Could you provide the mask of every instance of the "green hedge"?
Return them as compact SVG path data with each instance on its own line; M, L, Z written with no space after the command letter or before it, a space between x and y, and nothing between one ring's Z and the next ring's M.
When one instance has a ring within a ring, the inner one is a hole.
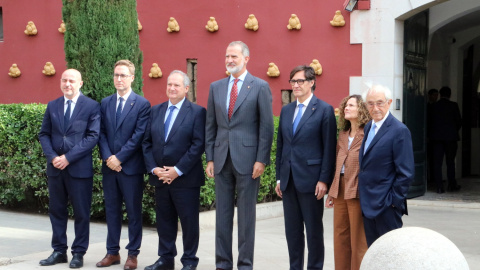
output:
M44 104L0 104L0 206L8 208L18 208L32 210L43 213L48 211L48 190L46 172L46 161L38 139L38 134L46 107ZM275 167L276 138L278 123L278 117L274 117L275 125L275 135L271 155L271 163L266 169L263 175L258 198L259 203L278 199L274 190L276 184ZM104 207L104 201L101 180L101 161L96 147L94 153L94 175L93 196L91 212L92 218L101 220L105 218ZM146 184L143 201L145 223L155 224L155 211L154 188ZM213 179L208 179L201 189L201 208L205 210L213 209L215 205L215 192Z

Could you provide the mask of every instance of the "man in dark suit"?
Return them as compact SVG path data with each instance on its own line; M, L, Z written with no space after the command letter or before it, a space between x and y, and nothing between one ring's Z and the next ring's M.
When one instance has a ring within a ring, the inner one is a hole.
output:
M448 87L442 87L439 92L440 94L440 100L432 105L430 117L432 130L431 128L430 138L433 143L433 165L434 177L437 188L437 193L443 193L445 192L442 181L442 166L444 157L445 155L446 160L448 184L447 191L458 191L461 186L457 184L455 177L455 160L457 149L457 141L460 141L459 131L462 125L462 121L459 108L456 102L450 101L451 93L451 89Z
M205 126L206 112L205 108L192 103L184 97L188 91L190 82L188 77L183 71L175 70L168 76L166 95L170 100L152 108L151 115L143 144L143 149L146 167L150 175L149 183L155 187L156 213L157 231L159 238L158 254L160 258L153 264L145 268L145 270L174 270L174 258L177 254L176 241L179 218L181 224L183 236L183 255L181 259L183 266L182 270L195 270L199 260L196 254L199 243L199 222L200 188L204 183L205 179L201 157L204 151L205 141Z
M267 82L253 76L245 69L250 58L248 46L240 41L234 41L227 46L225 62L227 70L232 76L212 83L210 87L207 110L206 137L206 155L207 163L206 172L208 177L215 177L216 201L216 269L233 269L232 241L235 194L237 194L238 234L238 258L237 265L238 269L253 269L256 210L256 205L260 180L266 166L270 161L270 154L273 137L273 120L271 91Z
M276 192L283 200L285 230L289 253L290 265L290 270L304 270L304 253L305 247L304 226L307 233L308 256L307 269L317 270L323 269L324 259L323 218L323 198L327 191L327 186L332 182L335 163L336 135L336 122L333 107L325 102L317 98L313 93L316 83L315 72L311 66L298 66L291 71L289 81L292 86L293 94L298 99L282 108L277 136L276 170L277 180Z
M66 233L68 217L67 205L69 200L73 208L75 220L75 238L71 248L73 257L70 263L70 268L79 268L83 266L83 257L89 246L89 232L90 210L92 197L93 177L92 150L98 142L100 130L100 107L97 102L85 96L79 91L83 83L80 72L73 69L69 69L62 73L61 82L61 90L65 95L48 103L39 134L39 139L47 161L47 169L49 196L49 213L53 231L52 238L53 253L46 259L40 261L40 265L47 266L67 262L67 237Z
M402 227L402 214L408 214L407 209L406 197L410 184L414 177L414 159L411 135L407 127L388 112L393 99L390 89L380 85L375 85L366 92L363 96L372 119L364 128L365 134L359 154L360 169L359 178L359 195L364 221L365 232L368 246L371 246L374 241L387 232Z
M126 248L129 254L123 269L137 269L137 259L142 239L142 203L145 167L141 147L150 112L150 103L145 99L132 91L131 86L134 79L135 67L133 63L128 60L118 60L114 67L113 81L116 89L116 93L103 99L101 103L101 130L99 142L100 151L103 162L102 168L103 178L103 185L108 233L106 242L107 254L101 261L96 264L97 267L104 267L120 263L119 246L123 218L122 209L123 201L127 210L129 242Z

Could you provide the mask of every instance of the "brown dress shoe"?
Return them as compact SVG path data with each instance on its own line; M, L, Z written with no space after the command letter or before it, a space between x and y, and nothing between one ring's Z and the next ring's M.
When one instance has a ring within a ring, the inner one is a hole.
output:
M108 266L120 264L120 261L121 259L119 254L115 255L109 254L107 254L101 261L96 264L97 267L108 267Z
M128 255L128 257L125 264L124 269L125 270L132 270L137 268L137 256L133 255Z

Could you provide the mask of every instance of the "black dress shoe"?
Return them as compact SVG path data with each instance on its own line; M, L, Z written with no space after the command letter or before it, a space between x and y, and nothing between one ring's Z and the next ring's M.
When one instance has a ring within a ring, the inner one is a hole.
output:
M186 265L180 270L195 270L198 268L196 266L190 265Z
M168 264L163 261L162 258L159 258L155 263L151 265L144 268L146 270L174 270L174 263L172 263Z
M79 268L83 267L83 254L78 253L74 253L71 261L69 267L72 268Z
M438 188L437 191L438 194L445 193L445 190L442 188Z
M58 252L59 251L54 251L48 258L40 261L39 264L42 266L49 266L54 265L58 263L67 263L68 261L68 257L66 253Z
M452 186L450 186L446 189L450 192L452 192L459 191L461 187L460 185L456 185Z

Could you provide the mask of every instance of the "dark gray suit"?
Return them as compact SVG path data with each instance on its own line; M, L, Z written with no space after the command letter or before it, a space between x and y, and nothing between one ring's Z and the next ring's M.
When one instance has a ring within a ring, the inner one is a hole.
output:
M273 131L272 97L268 83L247 73L235 104L233 115L229 121L226 107L229 77L212 83L210 87L207 110L206 133L206 155L207 161L214 161L214 167L216 190L216 266L225 269L233 269L232 239L235 193L237 189L238 229L239 255L237 265L238 269L253 269L253 263L255 231L256 207L260 177L252 179L253 166L256 161L269 165Z

